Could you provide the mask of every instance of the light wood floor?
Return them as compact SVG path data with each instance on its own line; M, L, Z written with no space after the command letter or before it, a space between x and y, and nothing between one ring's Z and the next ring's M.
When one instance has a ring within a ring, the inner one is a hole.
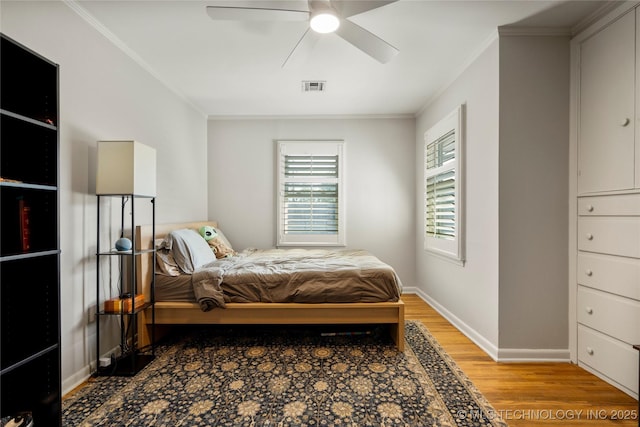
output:
M566 363L497 363L419 297L415 295L403 295L406 320L420 320L488 400L507 424L514 427L559 426L568 427L611 426L638 427L638 401L575 365ZM622 419L612 420L617 415Z

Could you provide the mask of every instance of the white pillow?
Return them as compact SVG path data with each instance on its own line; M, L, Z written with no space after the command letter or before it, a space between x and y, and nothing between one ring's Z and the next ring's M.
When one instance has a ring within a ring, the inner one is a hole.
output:
M187 274L191 274L198 268L206 264L216 261L215 255L205 240L197 231L190 229L179 229L171 232L166 236L164 246L172 252L174 260L180 269Z
M156 254L157 266L156 273L159 274L176 277L182 274L181 270L178 266L174 259L173 254L168 250L163 248L157 250Z

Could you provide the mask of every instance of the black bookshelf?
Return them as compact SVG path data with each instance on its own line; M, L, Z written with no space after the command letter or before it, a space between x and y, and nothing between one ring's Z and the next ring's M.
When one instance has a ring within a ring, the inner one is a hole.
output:
M0 34L0 202L1 210L0 225L0 418L10 417L23 412L31 412L35 426L61 426L60 277L59 198L58 65L41 56L3 34Z

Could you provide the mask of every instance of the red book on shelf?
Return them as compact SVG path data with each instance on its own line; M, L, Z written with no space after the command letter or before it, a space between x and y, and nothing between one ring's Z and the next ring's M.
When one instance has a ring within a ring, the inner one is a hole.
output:
M19 206L20 226L21 244L22 251L25 252L29 251L30 247L30 207L26 205L24 199L20 199L18 204Z

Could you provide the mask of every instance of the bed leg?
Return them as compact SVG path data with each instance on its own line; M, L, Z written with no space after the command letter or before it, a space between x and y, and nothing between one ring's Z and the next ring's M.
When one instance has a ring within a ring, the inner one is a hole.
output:
M405 343L404 336L404 321L397 322L399 323L390 324L390 333L393 340L397 347L399 352L404 352L404 347Z
M405 343L405 327L404 304L400 299L399 303L397 316L398 322L390 324L390 330L391 336L399 351L404 353Z
M137 348L141 349L151 344L151 326L147 322L147 311L145 310L138 314L137 325L137 335L138 333L137 342Z

